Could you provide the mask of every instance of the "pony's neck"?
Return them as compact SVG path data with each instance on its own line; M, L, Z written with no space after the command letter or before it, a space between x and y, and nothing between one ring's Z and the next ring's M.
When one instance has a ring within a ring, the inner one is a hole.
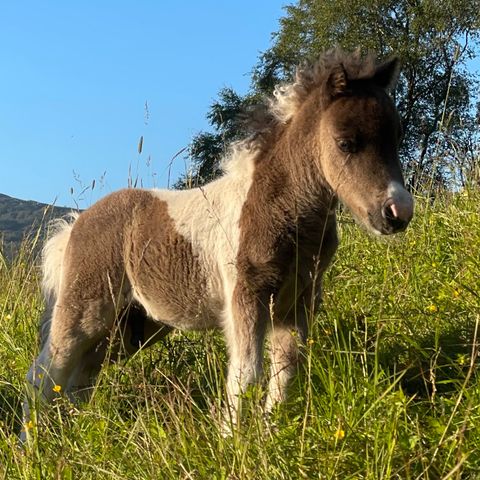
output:
M276 141L267 146L255 156L252 184L252 194L270 206L276 205L288 216L292 218L319 216L327 216L333 213L337 204L337 197L328 184L320 168L319 157L321 153L315 146L314 142L305 135L306 125L289 124L277 137Z

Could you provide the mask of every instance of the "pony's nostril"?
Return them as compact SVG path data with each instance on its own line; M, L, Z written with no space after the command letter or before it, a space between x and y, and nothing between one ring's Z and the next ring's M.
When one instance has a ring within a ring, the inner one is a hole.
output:
M400 215L399 214L398 209L395 203L391 203L393 204L389 205L389 210L393 217L394 218L399 218Z
M413 202L400 202L393 200L395 199L389 198L383 205L382 210L382 214L384 218L395 219L402 220L408 223L412 217L413 213Z
M395 213L394 209L390 205L384 207L384 212L383 210L384 218L386 218L388 220L392 220L398 217L397 216Z
M382 213L384 218L389 221L398 219L398 210L393 202L386 202L382 209Z
M382 208L382 215L384 219L386 224L392 233L398 232L404 230L407 226L410 219L402 209L401 206L397 205L392 199L388 199L385 203Z

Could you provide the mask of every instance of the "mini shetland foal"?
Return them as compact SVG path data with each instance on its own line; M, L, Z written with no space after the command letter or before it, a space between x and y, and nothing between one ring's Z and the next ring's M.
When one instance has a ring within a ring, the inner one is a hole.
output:
M222 177L204 187L185 191L127 189L108 195L69 223L64 221L44 247L44 288L49 306L42 328L41 352L29 371L28 380L46 401L52 400L54 384L69 392L92 383L103 361L113 333L123 317L123 350L128 354L163 337L172 329L223 329L230 358L227 383L227 402L236 421L238 395L261 376L264 338L269 334L271 369L266 405L267 410L285 397L287 383L297 367L300 343L306 339L308 312L317 307L320 297L320 280L337 247L335 207L339 198L362 224L378 235L388 235L405 229L413 214L413 200L405 188L397 154L402 127L388 91L397 78L397 58L378 65L372 57L363 58L338 52L325 53L316 64L299 70L293 83L278 88L268 104L256 112L253 137L232 146ZM30 415L25 402L26 419Z

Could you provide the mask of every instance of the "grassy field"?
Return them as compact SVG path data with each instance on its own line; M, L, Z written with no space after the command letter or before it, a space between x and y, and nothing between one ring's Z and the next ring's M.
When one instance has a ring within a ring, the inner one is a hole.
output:
M341 218L340 233L343 240L334 264L325 277L323 309L313 321L303 367L292 386L289 403L278 408L269 422L265 421L258 405L261 391L250 391L245 398L247 406L242 425L229 438L222 437L218 412L224 392L225 349L219 334L174 334L163 343L127 361L104 369L90 403L74 407L59 393L55 404L42 413L42 422L21 426L20 405L26 372L36 352L37 325L42 308L37 271L26 249L12 266L0 263L0 479L324 479L460 479L480 478L480 381L477 374L480 314L480 192L476 190L441 197L434 202L418 199L415 219L406 233L380 242L364 233L347 218ZM19 448L17 435L20 428L29 428L30 442L24 450Z

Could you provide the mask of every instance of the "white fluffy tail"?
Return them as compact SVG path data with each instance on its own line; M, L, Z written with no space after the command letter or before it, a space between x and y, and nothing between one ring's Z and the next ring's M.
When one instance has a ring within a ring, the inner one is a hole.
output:
M62 268L64 255L73 225L80 213L73 212L65 219L56 219L50 224L49 231L49 238L45 244L42 254L42 272L43 276L42 285L42 289L47 303L54 303L58 295L62 276Z

